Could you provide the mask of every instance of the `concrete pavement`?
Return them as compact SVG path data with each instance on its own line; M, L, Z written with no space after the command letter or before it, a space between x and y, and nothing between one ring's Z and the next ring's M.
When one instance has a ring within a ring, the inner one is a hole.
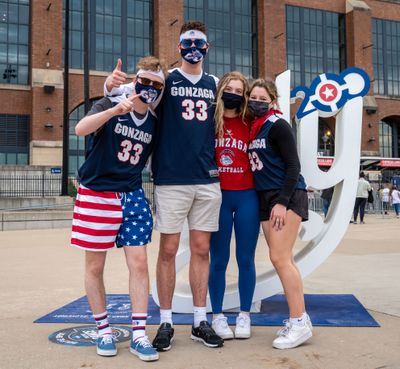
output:
M278 327L254 327L252 339L226 342L222 349L211 349L190 341L190 326L176 326L176 339L171 352L161 353L159 362L144 363L129 353L128 341L119 345L119 355L114 358L97 357L94 347L71 347L53 344L46 337L54 331L73 326L73 324L32 324L34 320L84 295L83 282L83 251L68 247L69 229L14 231L0 232L0 345L2 353L0 361L0 369L43 369L108 368L129 367L142 368L151 366L155 368L217 368L330 369L400 369L400 219L371 215L366 218L366 225L350 225L344 239L331 257L304 281L306 293L352 293L358 298L380 324L382 328L338 328L318 327L314 329L314 336L310 343L290 351L275 350L270 346ZM128 275L123 254L119 249L108 254L105 279L108 293L128 293ZM149 247L150 278L154 278L156 257L158 248L158 237L155 233L153 242ZM261 237L257 253L257 270L267 267L265 240ZM236 270L234 264L228 270L229 279L235 278ZM149 336L154 337L157 326L150 326L148 330Z

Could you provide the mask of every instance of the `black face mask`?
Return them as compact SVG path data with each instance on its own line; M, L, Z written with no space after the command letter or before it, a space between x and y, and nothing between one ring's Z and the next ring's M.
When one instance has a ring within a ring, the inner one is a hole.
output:
M264 115L268 112L269 108L269 104L268 103L263 101L249 100L248 105L248 110L251 115L256 118L260 117Z
M244 100L244 98L243 96L227 92L223 92L222 97L222 99L224 103L224 107L227 109L239 109Z

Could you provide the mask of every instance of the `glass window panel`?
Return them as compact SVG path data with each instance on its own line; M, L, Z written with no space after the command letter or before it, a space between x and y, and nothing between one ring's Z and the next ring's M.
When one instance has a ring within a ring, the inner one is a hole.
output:
M256 62L258 61L253 59L255 54L256 43L256 39L252 29L255 16L252 12L252 8L255 8L255 0L250 1L236 0L231 2L222 0L214 1L206 1L184 0L184 13L185 21L193 19L198 19L205 22L208 30L208 38L212 47L205 61L204 67L205 71L220 76L226 71L235 70L248 74L248 70L252 71L251 76L256 78ZM247 55L244 59L242 55Z
M344 56L342 51L346 48L341 48L340 35L346 33L340 28L339 19L339 14L336 13L300 7L286 6L286 31L288 35L286 40L287 44L287 61L289 68L300 72L292 80L292 87L299 83L307 83L318 74L325 72L340 72L340 60L344 60Z
M109 63L110 58L115 61L120 56L125 62L128 58L136 60L145 54L150 54L152 49L152 31L150 27L150 23L152 16L151 12L153 0L91 0L89 7L89 28L91 45L90 66L91 69L109 71L111 67ZM83 11L82 2L75 0L71 2L71 36L70 64L71 68L83 68ZM134 36L135 42L129 45L130 40L130 36ZM122 34L122 30L126 30L126 34ZM134 67L128 71L133 73ZM123 66L124 70L127 64L126 62ZM72 32L76 32L73 36Z
M17 164L20 165L27 165L28 163L28 154L24 153L18 153L17 156Z
M373 57L375 84L374 85L374 92L379 94L393 96L400 96L400 92L398 86L400 82L400 74L399 76L400 63L398 50L400 45L400 22L392 21L388 21L377 19L373 19L372 25L373 39Z

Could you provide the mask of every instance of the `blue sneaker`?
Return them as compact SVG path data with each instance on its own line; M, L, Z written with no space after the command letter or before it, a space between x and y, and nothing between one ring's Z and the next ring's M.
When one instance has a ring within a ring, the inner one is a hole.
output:
M97 338L97 354L101 356L114 356L117 354L117 350L115 342L113 337L111 334L107 334Z
M149 340L147 336L144 336L139 338L134 341L131 341L130 350L130 352L139 357L139 359L143 360L144 361L155 361L159 359L159 355L155 348L152 345Z

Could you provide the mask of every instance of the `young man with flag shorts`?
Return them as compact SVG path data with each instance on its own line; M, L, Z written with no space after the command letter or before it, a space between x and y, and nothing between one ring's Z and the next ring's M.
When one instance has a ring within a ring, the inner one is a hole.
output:
M152 167L155 185L156 219L156 228L160 233L160 247L157 265L157 288L160 305L160 326L153 342L158 351L170 350L174 333L171 308L176 278L175 260L184 223L186 219L189 227L190 252L189 280L193 297L194 319L191 338L204 344L209 347L221 347L224 341L214 331L206 319L206 301L209 267L210 234L218 230L218 220L221 201L221 194L215 155L214 109L211 104L214 100L218 78L203 72L202 65L209 48L204 24L200 22L186 22L181 29L178 50L181 55L182 66L170 71L163 96L156 109L160 123L152 161ZM121 85L127 76L117 68L107 79L105 85L106 93L112 94L131 89L132 85Z
M154 137L156 129L156 117L149 107L161 94L165 84L166 68L156 57L145 57L140 60L137 66L138 70L133 82L134 88L133 93L103 98L96 103L89 112L76 126L76 135L81 136L90 135L86 160L79 170L80 184L74 209L71 244L86 251L85 272L85 286L87 297L98 329L97 354L104 356L113 356L117 354L117 350L108 319L105 290L103 276L107 251L117 246L124 249L129 272L129 289L132 307L132 337L130 351L144 361L158 360L158 354L145 334L149 288L149 281L146 244L150 243L153 223L151 211L142 188L142 171L154 146Z

